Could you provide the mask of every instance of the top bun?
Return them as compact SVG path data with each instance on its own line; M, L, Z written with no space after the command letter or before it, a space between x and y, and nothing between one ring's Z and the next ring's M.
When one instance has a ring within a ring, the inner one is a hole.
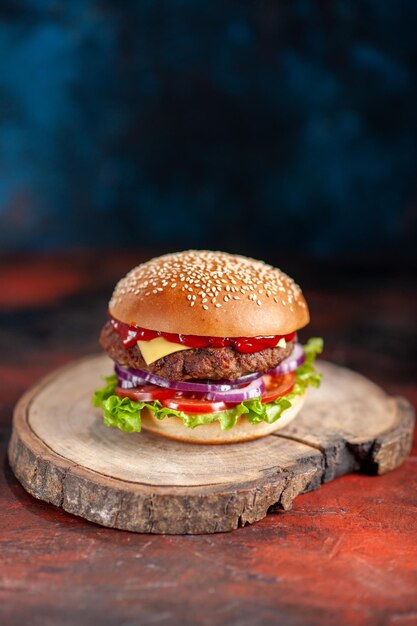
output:
M119 321L149 329L171 333L225 337L247 337L271 335L285 335L304 327L309 321L309 312L300 288L285 273L263 262L241 256L218 252L190 250L166 255L152 259L134 268L117 284L109 305L109 313Z

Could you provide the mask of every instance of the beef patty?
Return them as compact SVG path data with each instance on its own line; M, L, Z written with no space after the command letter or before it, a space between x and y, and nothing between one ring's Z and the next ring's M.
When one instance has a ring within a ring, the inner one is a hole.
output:
M233 347L212 347L184 350L165 356L147 366L137 345L127 349L123 346L121 338L113 329L112 325L109 320L103 328L100 338L100 343L111 359L123 366L142 369L172 381L192 379L204 379L217 380L222 379L233 380L249 373L266 371L273 368L290 355L293 349L294 342L287 342L286 348L275 347L252 353L240 353Z

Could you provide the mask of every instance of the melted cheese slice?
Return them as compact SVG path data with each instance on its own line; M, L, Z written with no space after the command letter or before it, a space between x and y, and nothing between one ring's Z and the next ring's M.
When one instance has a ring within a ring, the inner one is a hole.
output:
M168 341L162 337L158 337L149 341L138 341L137 344L146 363L148 365L163 357L176 352L191 349L188 347Z
M281 338L278 342L275 347L284 348L286 348L286 342L285 338Z

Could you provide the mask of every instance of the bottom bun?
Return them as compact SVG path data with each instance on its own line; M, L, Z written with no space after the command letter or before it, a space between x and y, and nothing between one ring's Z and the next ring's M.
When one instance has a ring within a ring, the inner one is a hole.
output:
M162 420L156 419L151 411L144 409L142 413L142 429L167 438L198 444L220 444L241 442L259 438L270 434L284 427L294 419L303 406L306 394L296 397L292 402L292 406L283 412L282 416L275 422L271 424L264 422L257 424L252 424L247 421L244 415L239 418L235 426L229 430L222 430L218 421L211 424L198 426L192 429L185 426L179 417L166 417Z

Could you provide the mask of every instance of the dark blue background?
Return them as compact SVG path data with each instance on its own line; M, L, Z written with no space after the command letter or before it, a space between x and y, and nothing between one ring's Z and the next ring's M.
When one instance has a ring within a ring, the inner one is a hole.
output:
M412 253L416 237L417 105L417 2L400 0L255 2L216 0L209 1L69 0L65 2L41 0L0 0L0 242L5 249L44 249L79 246L178 249L189 247L214 247L266 256L277 249L323 256L386 251Z

